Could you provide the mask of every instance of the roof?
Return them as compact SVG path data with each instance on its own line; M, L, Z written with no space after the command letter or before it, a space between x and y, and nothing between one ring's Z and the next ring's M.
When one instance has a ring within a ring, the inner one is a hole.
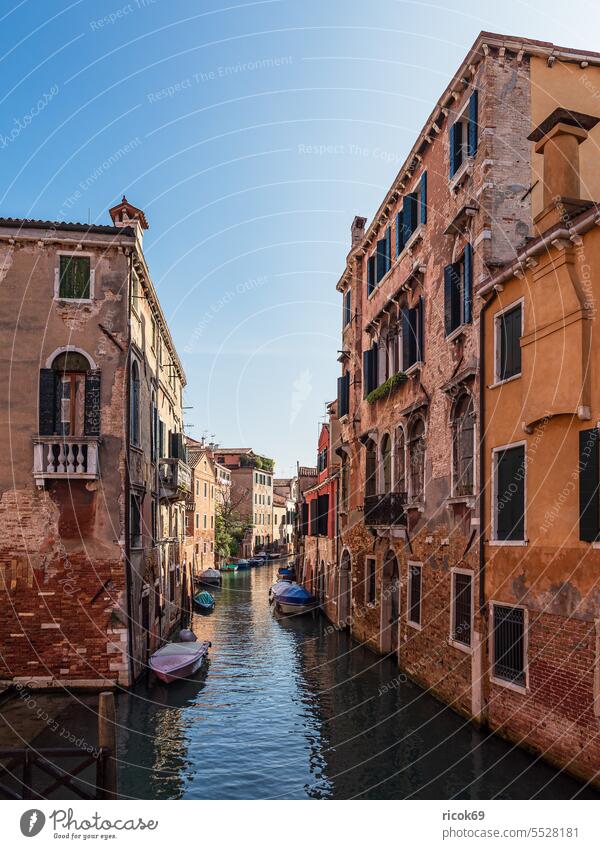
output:
M285 509L286 503L286 498L283 496L276 493L274 493L273 496L273 506L284 507Z
M117 227L110 225L94 225L75 222L54 221L22 218L4 217L0 217L0 227L16 227L20 229L38 229L83 232L106 235L122 235L134 237L135 233L133 227Z
M223 448L219 447L214 449L214 454L242 454L253 453L253 449L249 448Z
M273 481L273 485L276 486L285 487L283 486L288 486L292 483L293 479L294 478L274 478Z

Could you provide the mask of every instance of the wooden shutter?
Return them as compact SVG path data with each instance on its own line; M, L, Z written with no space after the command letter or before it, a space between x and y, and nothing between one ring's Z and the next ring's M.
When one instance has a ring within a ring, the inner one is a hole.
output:
M366 398L370 391L369 386L370 363L371 349L368 349L363 352L363 397Z
M497 454L496 467L496 502L495 506L497 521L496 537L500 540L524 540L524 480L525 476L524 457L524 446L515 446Z
M473 270L472 272L473 261L472 246L468 242L465 247L463 261L464 278L463 280L462 319L463 323L467 323L471 322L472 316L472 284Z
M374 254L369 257L367 264L367 294L370 295L375 287L375 256Z
M416 342L415 361L420 362L424 362L424 300L423 296L420 296L418 304L415 310L415 338Z
M444 317L445 333L447 337L456 327L455 320L455 308L454 308L456 283L455 282L455 268L454 264L450 264L444 267Z
M403 219L403 212L401 211L396 214L396 257L398 257L402 251L404 247Z
M387 249L387 238L385 237L378 240L376 254L377 258L376 275L377 284L384 277L387 271L387 261L386 257Z
M390 270L392 262L391 237L391 226L388 226L386 233L386 273Z
M411 354L411 337L412 333L411 329L410 312L409 308L405 306L402 310L402 370L405 371L412 365L410 354Z
M308 535L309 531L309 505L304 501L301 506L301 535Z
M418 198L416 193L410 193L405 196L403 204L403 218L404 242L406 243L416 228L418 220Z
M476 88L472 93L469 102L469 113L468 136L468 152L469 156L473 156L476 154L478 143L478 92Z
M451 124L449 130L449 169L450 177L453 177L455 173L455 161L456 157L455 144L455 125Z
M320 536L328 536L328 522L329 500L329 494L323 494L318 496L317 500L318 520L318 532Z
M452 177L458 170L461 164L462 154L462 125L460 121L456 121L450 128L450 176Z
M423 171L420 181L420 223L424 225L427 221L427 172Z
M40 370L39 388L39 435L46 436L53 435L55 431L56 394L57 374L53 369L47 369L45 368Z
M314 536L318 535L318 515L317 498L313 498L309 503L310 507L310 516L309 535Z
M95 369L87 372L85 379L85 402L84 433L88 436L100 436L101 414L101 373L100 369Z
M338 416L340 418L348 413L349 405L349 372L348 372L338 379Z
M520 344L522 317L521 307L520 305L501 315L500 332L500 379L506 379L520 373L521 369L521 351Z
M597 427L579 432L579 538L584 541L591 542L596 541L600 536L600 497L599 493L600 477L599 437L600 433Z

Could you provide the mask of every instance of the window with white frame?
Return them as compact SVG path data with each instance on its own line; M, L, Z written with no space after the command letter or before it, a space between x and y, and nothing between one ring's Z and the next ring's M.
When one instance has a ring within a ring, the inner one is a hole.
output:
M522 302L520 301L496 314L494 318L495 364L495 382L499 383L521 375L521 349L520 342L523 331L523 315Z
M58 285L56 294L58 298L68 300L90 300L92 296L92 280L91 259L90 255L72 254L59 254Z
M425 455L425 425L422 418L418 416L413 421L410 426L409 433L409 481L410 485L409 496L412 501L421 501L424 497Z
M493 678L522 687L526 687L526 610L522 607L493 603L492 608L493 669Z
M525 443L518 443L493 450L492 470L493 474L493 540L499 542L525 542L525 499L526 477L526 460Z
M454 406L452 423L453 475L453 495L458 497L474 495L474 471L475 437L474 411L472 396L466 392L459 396Z

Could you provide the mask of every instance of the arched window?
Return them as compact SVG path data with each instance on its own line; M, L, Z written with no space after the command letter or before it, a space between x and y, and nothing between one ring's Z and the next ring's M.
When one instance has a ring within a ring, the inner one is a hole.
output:
M474 491L474 439L475 435L473 403L470 394L464 393L457 401L454 408L452 425L453 431L453 490L455 496L465 496L472 495Z
M410 490L409 495L411 500L422 500L424 495L424 475L425 453L425 426L422 418L417 417L410 426L409 437L410 477Z
M74 351L66 351L56 356L52 363L52 370L55 374L55 385L56 389L55 402L55 410L56 432L65 436L80 436L86 433L86 379L90 372L90 363L84 354Z
M373 441L369 440L366 447L365 464L365 493L366 497L377 495L376 488L376 476L377 466L376 447Z
M131 442L135 445L140 445L140 386L139 367L136 361L134 360L131 367L131 390L130 399L131 403L130 418L130 434Z
M381 459L381 484L383 493L387 493L391 492L392 486L392 461L391 440L388 434L385 434L382 439L380 451Z
M406 492L406 465L404 428L398 427L396 432L395 455L395 491L401 493Z

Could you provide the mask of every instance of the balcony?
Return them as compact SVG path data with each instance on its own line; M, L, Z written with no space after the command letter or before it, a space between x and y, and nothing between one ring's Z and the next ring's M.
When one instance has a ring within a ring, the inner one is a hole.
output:
M393 492L380 495L370 496L366 496L364 502L364 519L365 525L373 527L381 527L406 526L405 510L406 498L406 493L400 492Z
M82 437L45 436L33 438L34 454L33 475L38 486L43 486L45 480L52 479L73 481L78 480L94 480L99 478L98 450L99 442L99 437Z
M191 471L189 466L181 460L177 458L168 458L159 460L159 471L160 497L169 500L183 500L191 491Z

